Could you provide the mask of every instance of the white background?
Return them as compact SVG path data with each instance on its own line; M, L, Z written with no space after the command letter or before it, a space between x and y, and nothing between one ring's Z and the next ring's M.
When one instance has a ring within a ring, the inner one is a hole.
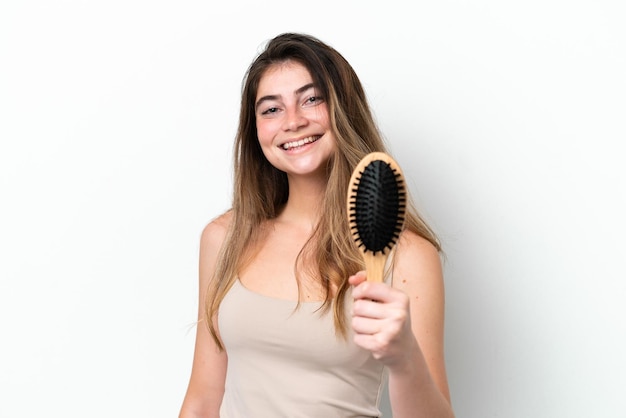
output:
M0 8L0 417L172 417L177 415L190 372L196 310L198 239L204 224L229 206L231 148L236 126L241 78L264 41L283 31L309 32L336 47L354 66L366 88L375 114L409 180L418 204L443 239L446 251L447 320L446 353L454 406L458 417L479 418L625 417L626 360L625 180L626 52L625 15L619 0L442 1L417 3L393 1L239 2L117 0L107 1L4 1Z

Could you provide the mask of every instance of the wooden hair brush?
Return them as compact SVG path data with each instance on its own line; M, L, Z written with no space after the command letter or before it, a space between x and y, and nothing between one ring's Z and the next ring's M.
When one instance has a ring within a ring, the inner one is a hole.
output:
M349 183L347 201L347 209L350 231L355 243L361 252L366 268L368 281L382 282L387 258L395 245L403 228L407 201L406 185L402 171L396 162L387 154L380 152L373 152L365 156L354 169Z

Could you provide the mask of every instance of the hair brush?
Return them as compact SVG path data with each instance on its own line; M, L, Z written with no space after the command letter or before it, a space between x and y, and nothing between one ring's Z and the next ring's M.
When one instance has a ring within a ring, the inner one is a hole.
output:
M347 201L347 211L350 231L354 241L361 252L366 268L368 281L382 282L387 258L397 241L404 225L407 197L404 177L398 164L387 154L380 152L374 152L367 155L358 163L353 172L349 183Z

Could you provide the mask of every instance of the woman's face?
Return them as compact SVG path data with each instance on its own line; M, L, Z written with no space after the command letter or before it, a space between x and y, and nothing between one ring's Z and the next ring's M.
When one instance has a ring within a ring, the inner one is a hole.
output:
M336 148L336 141L330 129L327 103L317 87L307 69L299 63L292 61L287 61L268 68L260 80L255 103L256 124L258 139L265 156L273 166L291 176L323 175L328 160Z

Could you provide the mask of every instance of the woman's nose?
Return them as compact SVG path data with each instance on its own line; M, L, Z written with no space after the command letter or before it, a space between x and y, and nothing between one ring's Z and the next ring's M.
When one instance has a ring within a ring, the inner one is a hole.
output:
M290 131L294 131L299 129L307 124L307 120L300 109L292 109L286 111L284 129Z

